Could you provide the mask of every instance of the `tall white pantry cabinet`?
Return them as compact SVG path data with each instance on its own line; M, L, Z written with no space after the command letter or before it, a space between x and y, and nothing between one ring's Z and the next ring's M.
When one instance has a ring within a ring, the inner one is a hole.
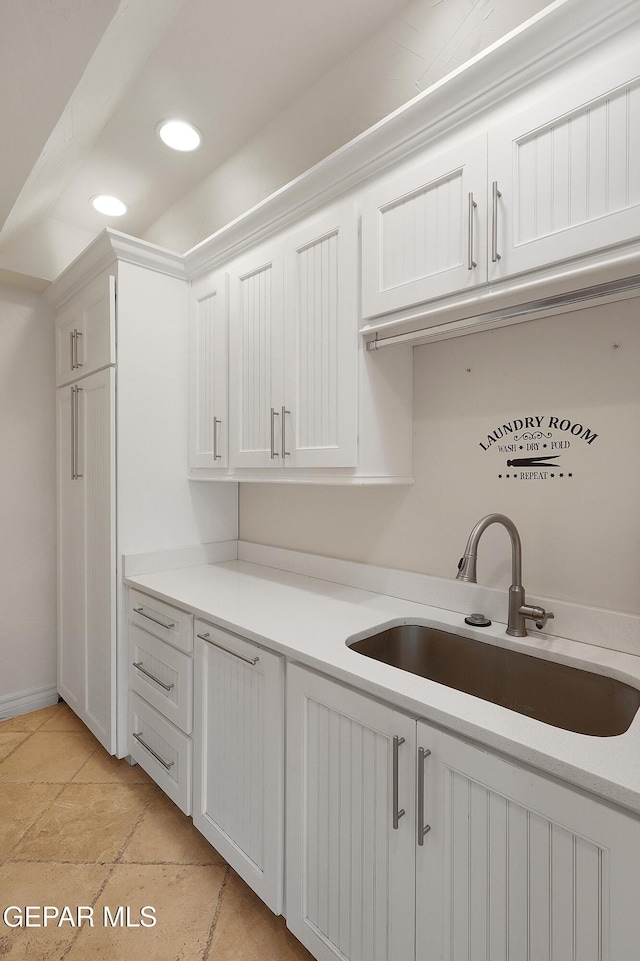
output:
M48 297L56 309L58 556L58 692L111 754L127 755L127 714L128 665L126 608L123 595L122 556L237 537L237 494L235 485L210 491L187 481L187 342L188 286L181 256L107 229L49 288Z

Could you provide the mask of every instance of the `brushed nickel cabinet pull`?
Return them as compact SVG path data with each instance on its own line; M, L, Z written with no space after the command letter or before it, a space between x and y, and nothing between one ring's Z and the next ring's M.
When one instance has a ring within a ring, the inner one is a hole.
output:
M393 798L392 802L393 810L393 829L397 831L399 824L399 819L406 814L404 809L398 809L399 803L399 787L398 783L399 771L399 762L398 758L399 746L405 742L405 737L394 736L393 739Z
M431 830L431 826L424 823L424 773L425 767L424 763L426 758L431 755L431 750L418 747L418 768L417 777L418 781L417 790L417 842L419 846L424 846L424 836Z
M83 389L74 385L71 389L71 480L81 479L83 475L79 473L79 392Z
M278 455L275 450L275 417L279 416L278 412L272 407L270 417L271 415L271 448L270 453L271 459L275 459Z
M70 369L73 370L75 369L75 330L70 332Z
M174 688L174 683L168 684L168 685L144 668L142 660L141 662L133 662L133 666L143 674L168 692Z
M84 365L78 360L78 338L82 337L82 332L74 328L74 359L73 368L76 369L80 368Z
M218 453L218 427L222 422L221 420L214 416L213 421L213 456L214 460L221 459L222 455Z
M211 645L240 660L253 666L258 663L259 657L250 658L234 651L218 643L212 639L209 633L204 634L197 634L197 637L205 641Z
M70 442L71 464L71 479L76 480L76 419L75 396L75 386L71 388L70 415L71 419Z
M146 613L143 606L139 606L141 607L133 608L133 611L150 620L160 626L166 629L172 629L176 627L175 622L170 622L166 623L150 614Z
M498 184L495 180L492 184L492 262L494 263L501 259L501 255L498 252L498 199L502 197L502 194L498 188Z
M469 203L468 212L468 270L471 270L477 267L477 264L473 258L474 248L474 211L477 207L477 202L474 202L473 193L469 191L468 199Z
M286 450L286 424L285 415L290 415L291 411L282 406L281 411L282 420L281 433L282 457L290 456L290 452Z
M167 762L152 748L142 739L142 732L132 732L132 736L168 771L174 766L174 761Z

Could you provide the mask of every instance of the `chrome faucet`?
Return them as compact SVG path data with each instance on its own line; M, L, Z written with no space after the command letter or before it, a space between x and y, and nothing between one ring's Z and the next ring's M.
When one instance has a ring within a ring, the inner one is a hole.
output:
M543 608L526 604L525 591L522 585L522 552L520 536L514 523L509 517L498 513L492 513L482 518L472 530L467 543L464 555L459 561L457 579L469 583L477 583L476 572L477 550L480 538L490 524L499 523L505 527L510 537L512 550L512 583L509 589L508 620L506 633L512 636L521 637L527 636L526 618L534 620L538 629L542 630L548 620L554 617L553 613L546 612Z

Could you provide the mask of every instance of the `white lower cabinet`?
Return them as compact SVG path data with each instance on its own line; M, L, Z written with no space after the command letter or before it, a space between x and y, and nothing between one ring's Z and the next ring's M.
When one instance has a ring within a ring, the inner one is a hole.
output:
M189 653L193 645L193 616L161 600L130 589L128 599L129 673L129 706L128 749L131 756L146 771L185 814L191 814L192 800L192 741L190 735L193 728L193 662Z
M573 789L305 669L294 666L288 669L287 822L287 924L319 961L347 958L351 961L501 961L576 959L580 961L622 961L636 956L640 922L634 902L640 858L640 821Z
M195 667L197 680L195 694L193 822L199 830L275 914L282 913L284 823L284 659L238 636L201 621L196 621Z
M295 665L287 668L287 820L286 913L288 927L319 961L347 958L354 961L407 961L414 956L415 934L414 864L415 776L412 761L415 754L416 720L381 703ZM394 753L398 759L396 780L394 776Z
M424 818L432 826L416 856L416 958L420 961L443 958L452 961L517 961L521 959L596 961L615 961L635 957L640 931L637 907L637 873L640 860L640 821L574 789L419 721L417 747L432 751L425 761L424 784Z
M130 728L129 751L131 756L153 779L185 814L191 814L192 756L192 744L191 739L169 722L156 710L134 692L129 693L129 708Z

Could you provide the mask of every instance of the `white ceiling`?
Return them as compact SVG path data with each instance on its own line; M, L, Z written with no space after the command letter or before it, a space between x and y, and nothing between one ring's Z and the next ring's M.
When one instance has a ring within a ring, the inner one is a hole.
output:
M406 4L404 0L160 0L0 0L0 117L3 145L0 154L0 279L10 279L10 272L48 279L64 265L63 247L78 250L107 225L135 234L141 233L170 206L244 144L256 132ZM181 154L164 148L154 132L159 121L174 117L189 119L203 132L203 146L193 154ZM130 208L124 218L106 218L93 211L88 200L97 193L114 193Z

